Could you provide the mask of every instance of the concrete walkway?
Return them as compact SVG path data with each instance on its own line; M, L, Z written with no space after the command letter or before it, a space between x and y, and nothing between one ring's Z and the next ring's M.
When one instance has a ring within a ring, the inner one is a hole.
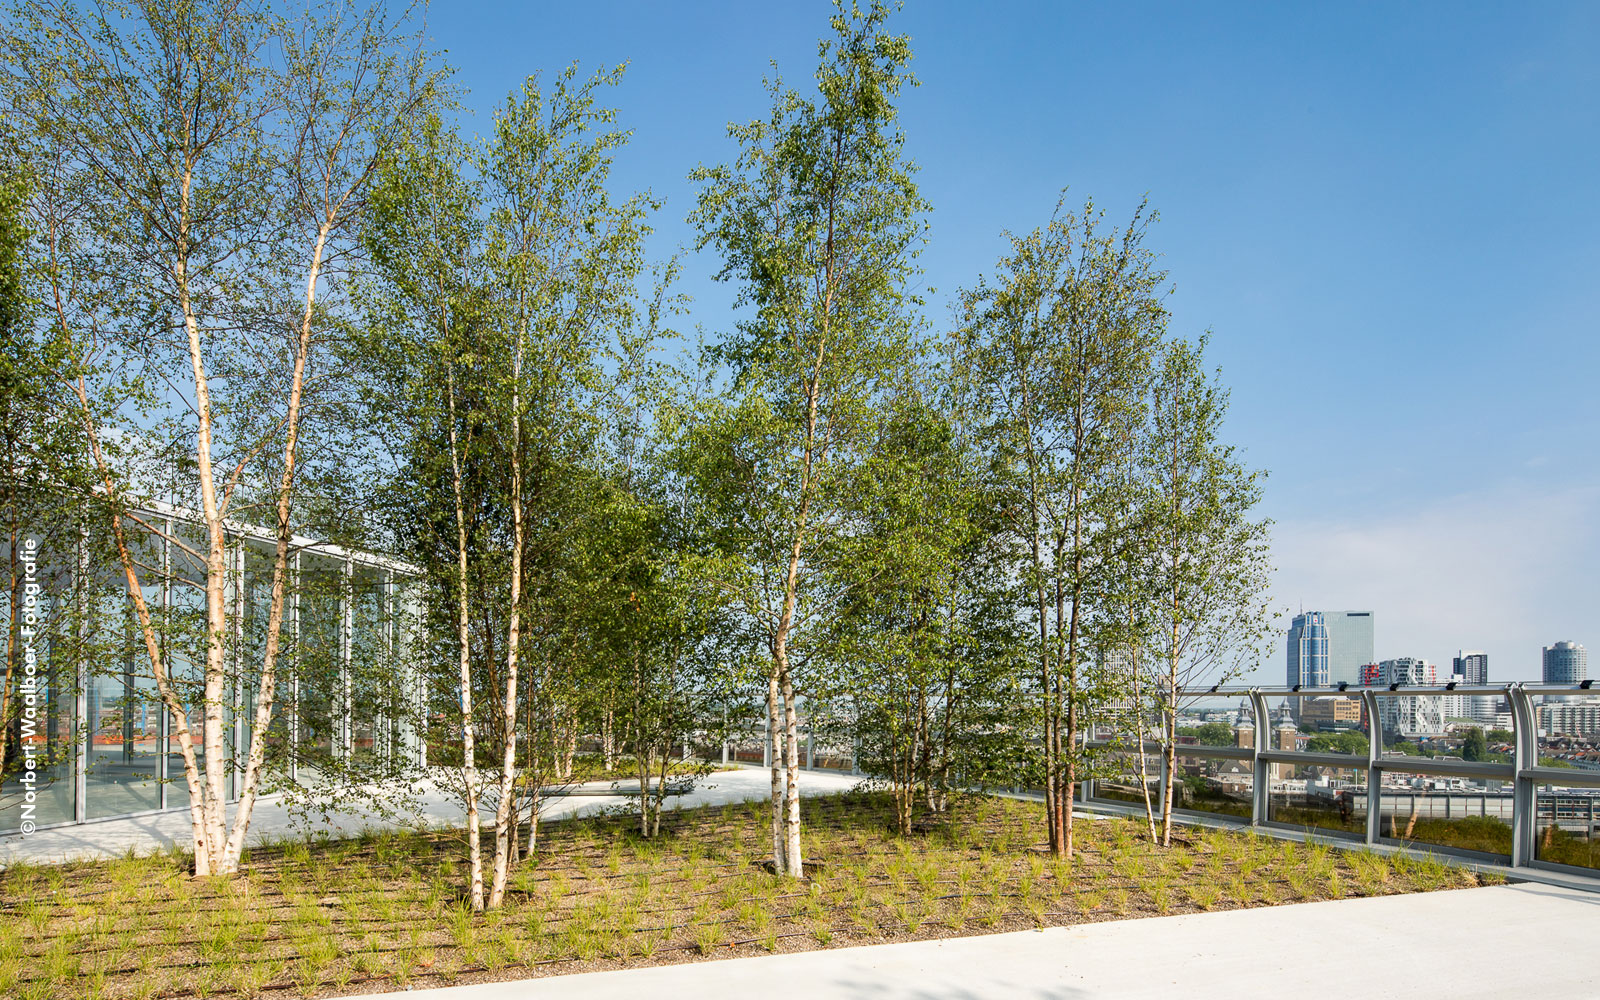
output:
M1524 884L1124 921L975 937L833 950L385 994L389 1000L666 1000L687 996L698 1000L1039 1000L1282 1000L1286 997L1433 998L1460 1000L1536 997L1540 1000L1592 1000L1600 995L1600 957L1595 948L1600 919L1600 894Z
M18 862L43 863L118 857L130 851L149 853L191 842L188 811L170 811L135 818L88 823L0 837L0 867ZM760 768L742 768L708 775L688 794L667 798L667 808L685 808L765 799L770 793L770 772ZM580 787L585 793L550 799L542 816L547 821L627 806L629 801L624 795L593 794L607 787L603 782ZM296 824L286 804L274 798L257 802L250 827L250 843L305 834L306 823ZM421 796L420 809L408 812L407 826L452 826L464 823L463 808L454 798L434 788ZM392 828L400 824L372 812L354 809L330 812L326 823L319 816L309 827L336 837L357 835L364 829ZM801 771L801 795L833 794L855 787L862 778L839 773Z

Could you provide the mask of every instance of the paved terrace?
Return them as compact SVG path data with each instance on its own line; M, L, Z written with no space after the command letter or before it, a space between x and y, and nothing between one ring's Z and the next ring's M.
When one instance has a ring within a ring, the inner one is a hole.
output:
M46 829L27 836L17 834L0 837L0 867L19 862L41 863L115 858L131 850L141 854L163 850L175 844L191 844L189 812L182 810L117 820L111 820ZM767 799L770 794L770 772L760 767L713 773L697 783L693 791L666 799L668 809ZM542 814L544 822L628 805L629 800L624 794L604 794L611 786L605 782L579 786L574 794L549 799ZM305 834L305 824L297 826L285 805L275 798L258 801L251 822L250 843ZM310 828L338 837L354 836L364 830L392 828L398 824L365 810L333 810L325 823L319 815ZM436 789L423 795L419 810L407 812L412 819L405 825L451 826L464 824L464 812L458 801ZM801 771L800 782L801 795L834 794L857 786L860 777L826 772Z
M1528 997L1544 1000L1593 1000L1600 995L1600 953L1596 949L1600 894L1547 886L1524 884L1119 921L993 935L778 955L384 994L380 998L416 1000L751 1000L1169 1000L1173 998L1243 1000L1336 997L1465 1000Z

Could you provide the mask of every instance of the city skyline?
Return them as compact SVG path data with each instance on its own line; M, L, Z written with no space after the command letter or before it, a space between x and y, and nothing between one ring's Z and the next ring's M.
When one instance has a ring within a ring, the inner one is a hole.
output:
M1440 684L1445 681L1444 674L1470 662L1469 682L1479 675L1471 672L1487 666L1487 684L1521 681L1541 682L1547 678L1546 663L1552 649L1574 644L1579 652L1586 678L1586 644L1580 639L1565 636L1541 643L1523 670L1517 670L1481 646L1454 645L1448 654L1431 650L1399 649L1377 641L1378 611L1328 611L1332 606L1307 606L1297 610L1286 626L1275 630L1273 654L1264 658L1256 669L1239 678L1240 683L1276 685L1281 677L1290 687L1296 683L1297 669L1296 651L1302 628L1312 625L1311 616L1316 614L1315 626L1319 633L1321 670L1327 677L1327 686L1335 686L1342 680L1356 687L1360 677L1340 674L1329 651L1338 646L1335 620L1354 614L1365 617L1368 631L1363 637L1372 653L1365 663L1377 664L1386 660L1417 659L1434 665L1441 670Z

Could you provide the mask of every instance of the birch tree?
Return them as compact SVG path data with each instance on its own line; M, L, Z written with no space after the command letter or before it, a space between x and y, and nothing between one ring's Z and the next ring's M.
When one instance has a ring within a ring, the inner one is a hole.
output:
M887 782L896 804L896 826L902 835L910 833L915 812L941 813L958 788L978 788L1016 776L1015 763L1026 751L1019 736L1030 713L1018 685L1021 649L1015 588L1007 578L1011 555L996 523L981 458L959 435L955 421L913 387L900 393L882 413L874 449L853 483L854 517L849 531L824 555L841 594L828 628L831 683L818 692L850 706L861 769Z
M1263 473L1246 467L1222 437L1229 396L1218 375L1204 370L1205 337L1195 344L1176 339L1164 343L1151 393L1150 422L1142 454L1149 501L1139 528L1146 546L1144 582L1149 601L1147 645L1159 667L1159 704L1163 741L1162 844L1170 844L1176 765L1177 714L1185 700L1177 693L1184 687L1224 682L1256 663L1271 624L1267 595L1270 573L1266 521L1252 514L1261 497Z
M375 278L365 297L370 316L352 364L366 370L374 392L370 408L383 439L397 442L395 488L383 497L401 511L399 531L409 534L425 568L439 570L455 646L457 714L461 744L460 789L465 810L468 851L468 897L475 910L485 906L474 705L473 624L478 587L472 586L476 551L468 538L476 532L478 509L487 498L469 495L468 468L480 464L483 413L471 383L484 369L476 344L488 307L482 259L481 194L460 170L474 152L434 115L428 116L414 140L399 145L387 160L373 195L374 210L362 238ZM447 480L448 525L434 531L435 497L417 484ZM449 556L436 560L430 543L436 535Z
M1096 690L1085 675L1090 626L1119 572L1113 527L1123 500L1119 471L1137 450L1152 354L1164 329L1166 313L1158 293L1163 277L1143 243L1147 218L1142 206L1123 230L1107 232L1092 202L1080 214L1059 211L1045 227L1014 238L993 279L986 279L964 297L963 364L991 419L991 444L1006 494L1003 511L1024 553L1022 575L1030 595L1035 681L1041 717L1040 745L1050 847L1059 857L1072 855L1072 798L1088 752L1081 741L1082 727Z
M103 508L154 681L172 720L188 787L196 874L235 872L261 780L276 685L300 470L305 394L326 312L319 298L351 245L378 158L429 93L427 62L380 3L361 15L330 4L293 23L246 4L217 0L180 6L98 7L85 14L54 2L23 3L9 29L8 99L52 154L39 204L43 277L55 327L73 348L77 415L98 479L92 498ZM243 762L228 752L230 519L247 510L252 495L273 515L275 544L265 639L254 677L252 731ZM174 656L145 597L139 549L148 535L158 536L198 566L204 621L198 692L192 698L174 672ZM194 463L173 464L186 478L179 496L198 513L203 537L191 540L149 519L149 484L111 453L130 434L161 453L160 439L187 442ZM238 805L230 826L226 806L229 773L242 768Z
M583 492L588 479L576 473L594 457L610 381L601 360L615 346L615 331L633 328L636 316L636 281L644 269L642 242L652 202L643 194L614 201L607 187L612 157L628 138L615 125L615 111L599 102L599 91L620 81L621 68L578 81L574 68L556 78L547 95L533 77L501 108L481 162L486 210L486 264L495 287L497 337L492 343L509 364L498 371L490 392L507 465L509 526L504 649L498 708L500 740L494 863L486 906L500 904L516 845L513 803L516 782L519 681L525 650L540 664L554 664L560 653L550 645L560 633L551 592L561 579L555 570L564 546L585 522Z
M841 5L832 19L833 37L820 42L815 96L770 81L771 117L729 127L740 153L732 165L696 170L692 177L704 184L694 218L702 247L713 247L724 259L719 278L739 285L738 303L749 315L718 345L716 356L732 364L735 404L719 415L722 453L729 464L760 468L760 475L725 479L713 488L742 495L724 508L748 528L743 556L750 571L736 590L768 660L766 694L772 755L773 869L802 877L796 651L815 578L808 565L813 550L838 525L837 472L857 452L883 382L909 358L908 284L921 239L923 206L905 155L894 101L908 82L909 40L884 31L888 9L876 2L865 11Z

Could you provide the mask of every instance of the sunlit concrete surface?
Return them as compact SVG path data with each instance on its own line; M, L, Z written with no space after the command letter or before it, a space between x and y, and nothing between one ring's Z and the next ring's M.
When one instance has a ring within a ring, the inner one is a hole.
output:
M1401 998L1587 1000L1600 997L1600 955L1595 946L1600 919L1600 893L1525 884L1112 922L947 940L863 947L385 994L417 1000L630 1000L689 997L699 1000L1166 1000L1176 999L1281 1000L1287 997Z
M193 842L188 811L171 812L41 830L26 836L18 834L0 838L0 867L22 861L36 863L116 857L128 852L147 853ZM320 814L310 821L297 823L284 803L268 798L255 805L250 832L250 843L323 830L335 837L356 835L364 830L396 827L397 822L361 809L333 810L325 822ZM770 794L770 772L760 767L714 773L700 780L692 792L667 798L669 809L766 799ZM577 788L583 793L550 799L542 816L548 820L628 806L625 795L599 794L609 786L598 783ZM462 807L456 799L436 789L423 793L417 810L408 811L406 825L450 826L464 823ZM858 785L862 778L840 773L801 771L800 788L803 795L838 793Z

